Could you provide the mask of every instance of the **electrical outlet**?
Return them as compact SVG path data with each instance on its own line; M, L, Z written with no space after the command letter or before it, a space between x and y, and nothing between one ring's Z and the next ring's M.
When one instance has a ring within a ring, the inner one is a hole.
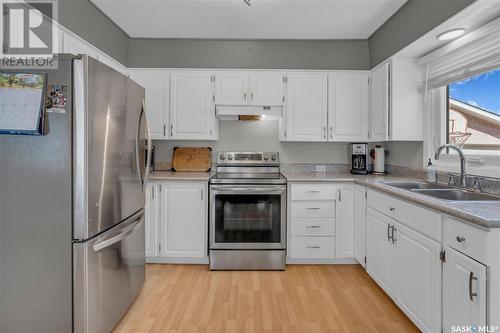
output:
M326 166L324 165L316 165L316 172L319 173L325 173L326 171Z

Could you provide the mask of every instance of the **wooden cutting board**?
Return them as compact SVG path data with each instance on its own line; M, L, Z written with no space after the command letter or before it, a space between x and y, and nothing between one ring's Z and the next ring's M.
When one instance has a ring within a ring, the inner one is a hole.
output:
M172 171L176 171L205 172L210 171L212 162L212 149L209 147L174 147L173 152L172 167Z

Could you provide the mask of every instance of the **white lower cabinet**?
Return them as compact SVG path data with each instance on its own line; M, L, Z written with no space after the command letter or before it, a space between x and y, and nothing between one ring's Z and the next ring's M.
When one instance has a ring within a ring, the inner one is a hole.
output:
M288 212L289 210L288 227L289 232L288 245L288 258L290 263L305 263L303 264L353 262L354 226L354 185L350 183L290 183L288 192L290 195Z
M365 240L366 226L366 187L358 185L355 185L354 200L354 258L365 268L365 252L366 244Z
M439 332L441 327L441 265L440 254L441 244L433 240L398 223L394 223L394 247L393 257L394 261L390 264L395 268L395 290L393 293L395 301L417 326L422 332Z
M169 262L202 263L206 261L207 255L207 182L160 182L147 184L146 211L146 254L148 262Z
M405 226L391 218L371 208L368 207L366 225L366 253L367 259L366 268L368 273L410 318L422 332L440 332L441 326L441 268L440 254L441 244Z
M443 269L443 287L444 291L443 308L443 332L452 332L454 326L467 326L472 325L481 326L486 325L486 308L487 304L486 287L486 266L459 252L447 246L445 250L446 258Z
M159 202L160 188L160 184L153 182L151 182L146 184L145 199L145 236L146 234L145 243L145 253L146 257L154 257L158 256L159 252L159 230L158 230L160 219L160 206Z

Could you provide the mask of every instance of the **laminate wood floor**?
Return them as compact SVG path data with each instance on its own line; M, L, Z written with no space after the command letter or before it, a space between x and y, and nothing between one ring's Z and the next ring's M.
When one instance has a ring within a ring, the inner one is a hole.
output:
M380 332L419 332L410 321L375 283L359 265L326 265L316 266L288 265L286 271L209 271L208 266L196 265L155 265L147 265L147 277L145 285L141 293L126 315L114 330L118 333L163 332L212 332L216 333L231 332Z

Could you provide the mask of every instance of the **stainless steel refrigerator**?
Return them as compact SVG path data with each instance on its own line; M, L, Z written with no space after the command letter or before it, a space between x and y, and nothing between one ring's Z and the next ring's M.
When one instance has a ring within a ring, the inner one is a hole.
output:
M0 332L109 332L123 316L141 289L145 278L144 213L143 183L147 172L147 126L144 114L144 89L126 76L87 56L78 57L59 55L58 70L45 70L48 85L66 86L67 101L64 112L46 113L44 136L0 135Z

